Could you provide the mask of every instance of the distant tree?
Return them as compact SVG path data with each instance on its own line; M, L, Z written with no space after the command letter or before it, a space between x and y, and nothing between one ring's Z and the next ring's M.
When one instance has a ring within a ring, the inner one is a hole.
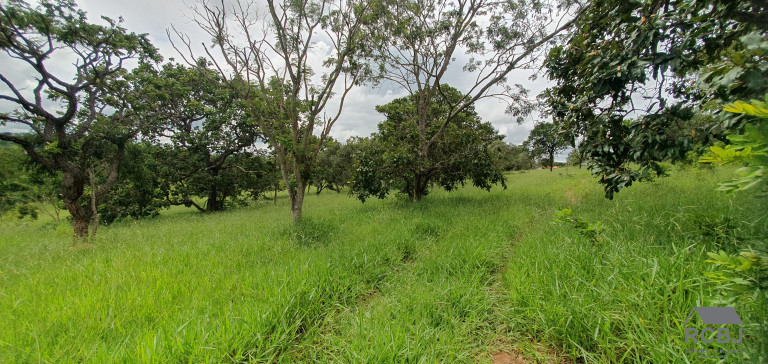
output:
M350 142L343 144L329 137L318 155L316 168L314 168L312 175L312 183L317 189L317 195L325 188L339 192L353 179L354 165L353 150Z
M65 205L73 219L74 238L81 239L87 238L92 216L91 200L101 201L117 179L118 168L125 154L125 144L138 132L135 127L136 118L130 117L123 98L114 96L126 90L114 84L124 73L123 65L126 61L136 58L146 60L158 57L157 52L145 35L130 34L115 21L105 18L106 26L88 23L84 12L77 9L72 1L51 1L43 0L37 8L20 1L0 3L0 48L6 57L1 61L27 67L20 73L17 68L5 67L0 71L0 80L4 86L0 99L16 108L12 112L0 113L0 122L27 128L33 132L29 138L0 132L0 139L20 145L32 160L60 173L62 178L61 195ZM69 75L54 74L51 64L58 55L73 59L74 69ZM105 178L98 188L86 194L92 167L98 164L107 166L103 171Z
M530 145L532 153L535 157L542 157L545 162L544 166L548 166L551 172L554 165L554 158L555 154L568 148L568 142L559 131L556 124L543 122L535 125L530 134L527 140L528 145Z
M507 171L531 169L535 167L535 162L530 153L529 149L522 145L511 145L500 140L492 143L489 147L489 151L497 168Z
M581 151L577 146L576 148L572 148L568 155L566 159L566 164L570 166L578 166L580 169L583 165L585 160L583 151Z
M385 115L387 119L378 125L379 132L373 136L371 142L358 157L358 166L352 189L362 201L371 196L383 198L394 188L407 195L413 201L417 201L427 194L431 183L436 182L449 192L470 178L474 185L489 190L492 184L500 183L506 187L502 169L497 167L488 149L492 142L503 139L490 123L482 122L473 107L469 107L459 114L452 123L444 127L442 122L451 109L448 105L464 97L458 90L444 86L443 93L430 100L429 120L422 134L416 120L420 98L415 96L396 99L385 105L377 106L376 110ZM424 137L432 138L439 133L425 160L417 154Z
M201 212L209 212L222 211L231 206L247 204L247 199L257 199L262 193L274 189L274 161L266 156L250 150L244 150L230 154L219 164L220 155L201 153L167 145L161 148L159 159L163 166L160 172L160 178L167 182L163 189L166 193L168 204L194 207Z
M512 166L512 170L526 170L535 168L536 164L534 159L531 154L531 151L525 145L521 144L521 145L511 145Z

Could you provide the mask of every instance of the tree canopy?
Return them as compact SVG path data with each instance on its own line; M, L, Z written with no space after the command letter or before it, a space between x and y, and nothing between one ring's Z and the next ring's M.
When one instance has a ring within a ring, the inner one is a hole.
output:
M443 126L443 120L451 110L449 105L464 97L458 90L445 86L442 94L435 94L430 102L428 123L422 133L417 122L420 97L413 96L396 99L385 105L377 106L377 111L385 115L387 119L378 125L379 132L372 136L372 144L360 157L356 175L353 184L353 190L362 201L371 196L383 198L393 189L404 193L412 200L418 201L427 194L431 183L438 183L446 190L450 191L464 184L465 180L471 179L474 185L486 189L498 183L506 187L502 169L495 164L489 149L491 143L502 139L490 123L483 122L472 107L468 107L447 126ZM419 150L425 137L430 139L434 137L435 143L424 159L420 157Z
M12 112L0 113L0 122L29 128L33 133L23 136L0 132L0 139L19 144L33 161L62 173L61 193L65 206L73 218L74 233L77 238L87 237L89 222L93 215L89 201L103 199L117 178L118 167L125 153L125 145L138 131L136 124L137 118L131 115L128 92L122 79L125 73L124 63L130 59L159 60L156 47L152 46L146 36L129 32L116 21L106 18L107 26L89 23L84 12L77 9L72 1L42 1L36 8L20 0L0 5L0 48L6 59L26 68L22 74L9 75L9 69L0 70L0 81L10 92L0 94L0 98L16 107ZM54 74L49 66L55 54L75 59L74 67L69 74ZM97 168L106 175L100 187L85 195L90 176Z
M554 158L556 153L566 150L568 146L568 141L560 132L556 125L552 123L545 122L536 124L529 134L526 144L530 146L532 155L536 157L545 157L543 165L547 167L552 171L554 164Z
M574 139L584 135L583 151L593 162L593 172L600 177L608 197L654 170L658 172L660 160L681 158L702 138L707 138L710 133L693 133L683 136L670 134L701 113L718 113L724 104L739 99L761 99L768 84L768 70L764 67L768 44L765 40L767 27L762 15L768 11L768 4L762 1L715 1L597 0L575 21L576 28L568 37L567 43L552 50L546 63L548 76L557 84L547 92L548 103L557 124ZM739 128L739 118L723 114L722 118L708 126L706 130L717 132L720 126L735 130Z

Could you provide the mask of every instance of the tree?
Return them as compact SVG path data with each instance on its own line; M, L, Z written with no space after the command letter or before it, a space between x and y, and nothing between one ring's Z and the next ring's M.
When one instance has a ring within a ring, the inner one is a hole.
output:
M536 124L532 130L526 142L532 148L531 153L536 157L546 157L546 165L552 172L554 164L554 157L557 152L564 151L568 146L568 141L560 134L556 124L545 122Z
M519 122L534 109L534 103L527 99L528 91L520 85L506 85L507 77L515 70L535 67L540 58L559 35L570 27L583 9L569 3L556 4L538 1L443 0L382 0L375 3L377 12L373 25L377 31L372 39L377 48L373 60L383 81L401 86L415 101L416 108L411 122L417 131L419 145L412 151L417 159L414 165L427 167L429 158L445 130L478 100L489 97L499 98L508 102L508 111L517 116ZM445 77L453 73L457 56L466 53L468 58L462 69L473 76L460 98L449 98ZM435 132L426 132L435 122L430 110L438 95L443 98L447 111L442 114ZM428 170L416 170L416 179L421 180Z
M134 101L148 114L152 121L145 132L157 142L160 138L170 143L169 147L162 147L158 156L164 165L162 178L171 185L167 187L169 204L192 206L203 212L221 211L225 208L226 197L237 197L247 186L231 179L249 179L267 173L261 170L251 171L246 167L260 164L250 160L249 155L256 157L255 144L259 141L264 141L261 131L254 123L253 109L249 109L216 72L208 68L206 60L199 60L197 66L189 68L179 64L167 63L160 70L148 64L141 65L133 73L142 93ZM194 195L207 198L205 206L201 206L193 200ZM259 189L260 183L254 182L253 189Z
M43 166L30 162L20 146L7 142L0 142L0 216L9 211L16 210L19 218L29 217L36 218L39 209L58 222L60 218L61 201L58 197L62 180L54 173Z
M164 167L163 162L157 158L159 148L148 142L133 142L127 144L124 161L119 166L118 179L108 195L97 205L101 223L109 224L119 219L126 218L137 219L147 217L154 217L159 215L159 210L168 206L168 202L165 198L167 191L167 187L163 182L161 171Z
M422 135L414 119L418 118L420 96L413 96L397 99L376 109L387 117L378 126L378 133L372 137L371 145L357 158L359 164L353 184L353 190L362 201L371 196L384 198L391 188L408 195L410 200L417 201L427 194L431 182L437 182L447 191L453 190L468 179L472 179L474 185L489 190L492 184L500 183L506 188L503 170L497 168L488 149L492 142L502 139L490 123L482 122L472 106L455 117L453 122L441 131L443 120L450 111L450 104L464 96L457 90L444 85L443 94L450 99L446 100L440 95L434 95L434 99L430 100L429 121L423 135L430 138L439 133L425 160L418 155Z
M317 160L317 165L312 174L312 183L316 186L318 195L326 187L337 192L341 192L342 188L352 180L354 171L354 165L352 141L348 140L347 143L343 144L329 137L325 143L323 149L319 152Z
M535 162L531 156L528 148L523 145L511 145L500 140L492 142L489 147L489 151L494 161L496 168L507 171L531 169L535 167Z
M368 4L362 1L331 0L281 1L267 0L268 13L266 17L259 17L254 10L259 6L256 2L238 2L228 9L222 0L218 7L202 0L195 10L197 24L212 37L224 63L219 63L206 47L206 53L222 76L247 104L257 124L265 134L276 155L290 200L293 222L301 220L304 196L317 156L333 126L340 116L346 96L354 86L364 80L369 71L366 65L358 61L359 54L365 50L368 37L363 23L368 16ZM321 66L311 64L309 54L320 41L331 49ZM188 62L192 61L190 40L177 32L187 49L181 55ZM335 95L339 96L336 108L327 114L327 106ZM314 135L316 129L320 129L319 136ZM324 68L325 74L315 73ZM271 109L265 113L265 106Z
M580 168L583 166L584 162L584 154L577 146L570 151L566 159L566 164L570 166L577 166Z
M20 145L32 160L60 173L62 177L61 196L73 220L74 238L86 239L93 212L88 208L90 200L102 200L116 180L119 165L125 154L125 144L137 131L132 124L136 120L127 114L128 110L121 97L111 97L123 90L114 84L122 76L124 62L136 58L147 60L159 57L145 35L130 34L115 21L105 18L106 26L88 23L84 12L78 10L72 1L44 1L36 8L21 1L0 4L0 47L10 63L28 68L23 72L10 74L12 68L4 68L0 73L0 80L4 86L0 99L13 105L15 109L9 113L0 113L0 121L3 125L12 124L30 129L32 133L30 138L0 132L0 139ZM74 59L74 72L68 75L54 74L49 66L56 55ZM100 187L86 194L86 188L89 184L89 170L98 164L106 166L104 173L106 177Z
M674 136L670 131L679 130L693 118L703 113L720 114L720 118L706 129L717 131L721 125L725 130L736 131L741 128L743 118L720 113L723 104L739 99L761 99L768 84L768 70L764 66L768 49L765 39L768 28L761 14L768 12L768 3L761 1L711 1L598 0L576 21L576 28L565 45L553 49L546 62L548 76L557 84L546 93L556 123L573 138L585 137L584 151L592 162L593 173L599 176L609 199L616 192L653 171L660 172L660 160L681 158L710 133L693 133L683 136Z

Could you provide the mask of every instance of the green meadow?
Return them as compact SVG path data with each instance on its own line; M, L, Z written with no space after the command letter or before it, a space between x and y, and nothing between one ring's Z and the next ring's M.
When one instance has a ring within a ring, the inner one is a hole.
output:
M743 352L724 361L765 362L768 306L762 296L741 299L734 305L744 323L742 344L684 344L683 323L692 307L711 305L721 292L702 273L713 269L705 253L722 249L729 251L765 242L768 232L765 200L746 193L731 196L715 191L717 184L732 177L733 170L672 169L671 176L637 184L607 200L596 182L585 169L565 168L552 172L541 170L508 174L508 188L495 187L489 192L468 186L449 192L435 190L417 204L398 197L361 203L345 193L307 194L304 221L292 225L287 197L262 201L250 207L210 215L180 208L168 210L155 219L122 221L100 228L95 242L73 246L71 225L49 221L0 221L0 363L51 362L125 363L313 362L389 363L394 362L491 362L503 358L523 363L702 362L689 348L739 348ZM606 228L594 235L583 234L571 224L554 222L557 212L568 207L574 216Z

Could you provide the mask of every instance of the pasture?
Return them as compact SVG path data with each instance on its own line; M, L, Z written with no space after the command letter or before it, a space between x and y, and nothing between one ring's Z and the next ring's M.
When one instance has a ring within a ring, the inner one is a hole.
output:
M691 307L707 305L719 292L702 274L711 269L706 252L764 242L768 233L766 202L747 193L731 196L715 191L717 183L732 177L732 170L672 169L670 177L639 183L608 200L588 171L571 167L552 172L541 170L508 174L508 190L498 186L487 192L467 185L451 193L436 189L417 204L395 196L383 201L372 199L363 204L344 193L307 194L304 221L292 225L287 197L221 213L203 214L176 207L151 220L124 220L101 228L95 243L73 245L70 224L47 221L0 221L0 362L134 362L157 363L182 362L486 362L508 360L523 362L697 362L683 341L682 325ZM744 322L743 361L765 360L767 302L759 298L739 301L735 306ZM557 211L567 208L577 217L607 228L591 236L568 224L554 222Z

